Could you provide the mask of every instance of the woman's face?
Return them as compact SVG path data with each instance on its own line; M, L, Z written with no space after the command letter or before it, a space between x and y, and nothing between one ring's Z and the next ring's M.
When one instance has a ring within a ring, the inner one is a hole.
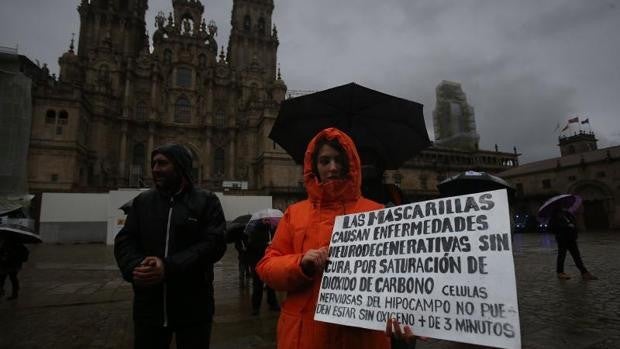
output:
M319 177L320 182L324 183L329 180L338 179L344 178L343 167L344 156L343 156L334 148L329 145L325 144L319 149L317 160L317 169Z

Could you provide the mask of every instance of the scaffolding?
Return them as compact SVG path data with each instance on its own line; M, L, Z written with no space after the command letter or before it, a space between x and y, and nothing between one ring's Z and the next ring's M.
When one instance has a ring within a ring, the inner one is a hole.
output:
M0 168L0 194L28 194L27 179L27 166L28 150L32 118L31 84L31 80L20 72L12 72L0 70L0 159L4 160Z

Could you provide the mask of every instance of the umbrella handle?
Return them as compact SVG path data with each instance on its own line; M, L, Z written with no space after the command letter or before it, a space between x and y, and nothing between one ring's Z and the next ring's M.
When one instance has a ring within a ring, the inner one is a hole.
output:
M271 229L271 225L268 225L268 231L267 229L268 239L268 244L267 244L268 246L271 245L272 241Z

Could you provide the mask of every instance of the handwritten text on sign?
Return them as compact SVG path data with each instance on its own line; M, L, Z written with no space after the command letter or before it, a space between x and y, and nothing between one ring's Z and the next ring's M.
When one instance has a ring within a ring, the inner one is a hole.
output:
M336 217L329 250L329 263L323 276L315 314L316 320L383 331L388 317L396 318L402 325L410 325L417 335L504 348L520 348L520 330L507 198L504 189L410 204L374 211Z

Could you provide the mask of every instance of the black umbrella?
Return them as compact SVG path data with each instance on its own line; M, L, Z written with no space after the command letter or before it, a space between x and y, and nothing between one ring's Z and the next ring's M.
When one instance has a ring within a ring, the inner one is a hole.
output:
M122 206L118 208L123 211L126 214L124 215L128 215L130 210L131 210L133 203L133 199L130 200L122 205Z
M34 225L34 220L30 219L12 219L7 221L2 221L0 224L0 235L4 237L9 237L19 241L22 243L41 243L42 239L29 227Z
M241 239L247 224L252 216L251 214L242 215L237 217L227 225L226 232L226 239L227 243L235 242Z
M515 190L511 185L501 178L484 172L467 171L449 178L439 183L437 187L443 196L451 196L462 195L493 190L503 189L507 189L509 197L514 195Z
M370 163L371 158L378 158L386 169L396 169L418 152L430 145L423 115L423 105L415 102L382 93L353 83L286 100L282 103L280 111L269 136L287 151L297 163L302 164L306 148L310 140L321 130L330 127L335 127L347 133L354 140L364 164Z

